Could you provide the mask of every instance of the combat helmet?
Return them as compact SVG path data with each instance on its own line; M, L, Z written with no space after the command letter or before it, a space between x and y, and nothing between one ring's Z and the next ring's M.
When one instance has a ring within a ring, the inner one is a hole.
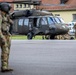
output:
M1 3L0 6L0 10L6 12L8 14L11 8L11 5L8 3Z

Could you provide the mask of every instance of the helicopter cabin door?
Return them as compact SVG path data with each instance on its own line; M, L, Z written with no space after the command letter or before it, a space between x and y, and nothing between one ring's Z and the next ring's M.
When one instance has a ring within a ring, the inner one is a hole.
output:
M29 31L32 31L33 25L33 18L29 18L29 22L28 27Z
M21 34L23 33L23 18L22 18L18 20L18 33Z
M44 34L48 34L49 32L49 26L47 20L47 18L45 17L41 17L39 24L40 26L40 31Z
M18 20L18 32L21 34L27 34L29 30L28 27L29 23L29 19L27 18L22 18Z
M24 34L27 34L29 31L29 27L28 29L29 23L29 18L24 18L24 22L23 29Z

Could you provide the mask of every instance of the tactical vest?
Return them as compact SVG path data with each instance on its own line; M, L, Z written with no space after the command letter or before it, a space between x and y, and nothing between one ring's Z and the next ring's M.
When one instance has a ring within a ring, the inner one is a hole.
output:
M7 15L2 15L2 19L1 30L4 31L8 32L9 30L9 25L10 27Z
M2 18L1 14L0 17L0 30L1 30Z

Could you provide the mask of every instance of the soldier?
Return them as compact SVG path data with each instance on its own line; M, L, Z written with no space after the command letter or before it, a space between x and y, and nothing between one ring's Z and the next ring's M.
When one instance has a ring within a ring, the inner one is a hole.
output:
M0 16L0 39L1 53L1 72L6 72L13 71L13 69L10 69L9 66L9 61L8 63L9 59L10 47L11 43L9 30L10 24L11 23L13 23L11 19L9 18L8 14L11 8L11 6L7 3L1 3L0 6L1 15Z
M76 37L76 22L73 28L75 29L75 39Z

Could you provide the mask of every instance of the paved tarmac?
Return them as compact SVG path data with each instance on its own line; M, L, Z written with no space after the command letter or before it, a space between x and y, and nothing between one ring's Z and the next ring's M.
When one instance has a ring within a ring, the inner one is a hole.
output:
M17 40L12 40L12 44L10 56L10 68L11 66L14 70L13 72L5 73L1 73L0 71L0 75L76 75L76 41L74 40L46 40L48 41L44 40L43 41L41 40L21 40L23 41Z

